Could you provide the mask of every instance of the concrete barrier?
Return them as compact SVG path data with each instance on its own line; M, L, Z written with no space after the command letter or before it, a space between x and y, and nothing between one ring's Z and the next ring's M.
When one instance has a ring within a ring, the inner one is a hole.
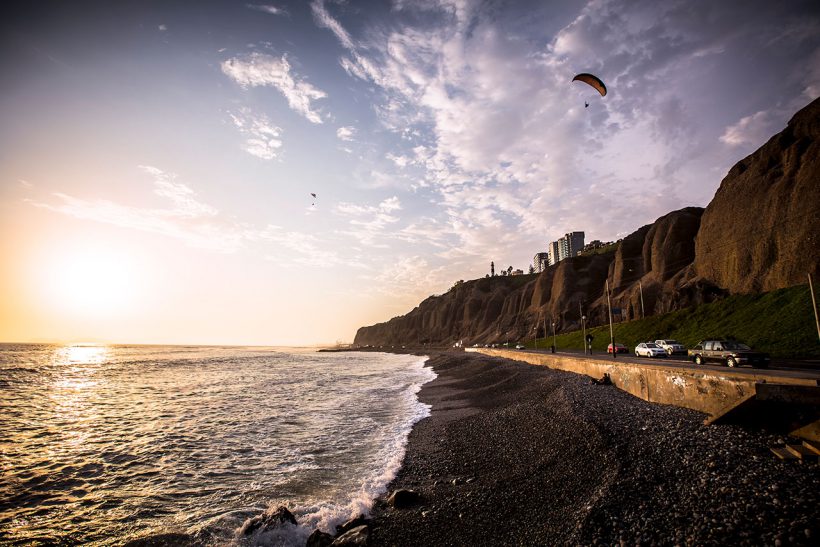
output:
M708 414L711 422L756 396L758 384L775 384L781 387L779 391L780 397L788 399L790 392L800 393L801 401L806 398L806 391L819 390L817 376L811 374L792 376L785 376L773 371L762 370L740 371L729 369L718 371L693 367L665 365L661 363L633 363L614 360L610 357L578 356L540 353L505 349L481 348L466 348L466 350L585 375L599 380L607 373L613 385L635 396L650 402L676 405Z

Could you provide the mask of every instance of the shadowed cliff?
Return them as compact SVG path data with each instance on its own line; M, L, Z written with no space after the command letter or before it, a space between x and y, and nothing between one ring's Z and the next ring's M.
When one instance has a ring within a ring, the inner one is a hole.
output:
M553 321L558 332L580 328L582 310L591 326L607 322L606 281L610 282L613 307L621 309L623 320L663 313L720 298L726 294L762 292L804 283L809 272L817 279L820 272L818 237L820 222L820 98L797 113L784 130L728 171L708 208L688 207L668 214L624 238L613 253L569 258L537 275L507 276L479 279L459 284L443 295L428 298L407 314L376 325L359 328L354 344L388 345L415 344L449 345L457 341L491 343L551 334Z

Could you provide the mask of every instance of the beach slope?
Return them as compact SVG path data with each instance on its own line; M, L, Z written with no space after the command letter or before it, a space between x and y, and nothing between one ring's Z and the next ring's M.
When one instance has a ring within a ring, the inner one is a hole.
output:
M432 405L432 415L418 423L411 433L403 466L387 492L409 488L421 494L421 502L405 510L389 506L386 495L376 501L372 514L371 545L431 545L680 544L815 545L818 537L820 470L817 463L778 460L769 450L783 438L733 426L703 426L704 415L686 409L648 403L608 385L596 385L586 377L502 359L458 352L433 353L428 363L439 375L418 394L423 402Z

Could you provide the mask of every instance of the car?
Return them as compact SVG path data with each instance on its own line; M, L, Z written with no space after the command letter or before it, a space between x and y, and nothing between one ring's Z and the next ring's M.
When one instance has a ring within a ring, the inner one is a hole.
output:
M615 348L615 352L618 353L629 353L628 348L622 344L618 343L614 344ZM613 344L609 344L607 348L607 353L612 354L613 352Z
M515 349L516 349L520 350L525 349L525 346L521 344L516 344Z
M757 368L768 368L771 360L768 354L752 350L748 345L732 340L710 339L712 340L704 340L688 351L689 358L697 365L701 365L711 361L722 363L729 367L734 367L748 364Z
M662 349L665 350L668 355L680 354L685 355L687 354L687 350L685 346L676 340L670 339L663 339L661 340L655 340L654 343Z
M635 355L638 357L666 357L668 352L654 343L648 342L638 344L635 349Z

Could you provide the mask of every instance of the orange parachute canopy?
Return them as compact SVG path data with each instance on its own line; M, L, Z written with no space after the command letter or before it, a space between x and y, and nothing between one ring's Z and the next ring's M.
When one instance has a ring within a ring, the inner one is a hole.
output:
M595 89L599 92L601 96L605 96L607 93L607 89L605 85L601 79L596 76L592 74L586 73L580 73L574 77L572 81L580 81L585 83L589 85Z

